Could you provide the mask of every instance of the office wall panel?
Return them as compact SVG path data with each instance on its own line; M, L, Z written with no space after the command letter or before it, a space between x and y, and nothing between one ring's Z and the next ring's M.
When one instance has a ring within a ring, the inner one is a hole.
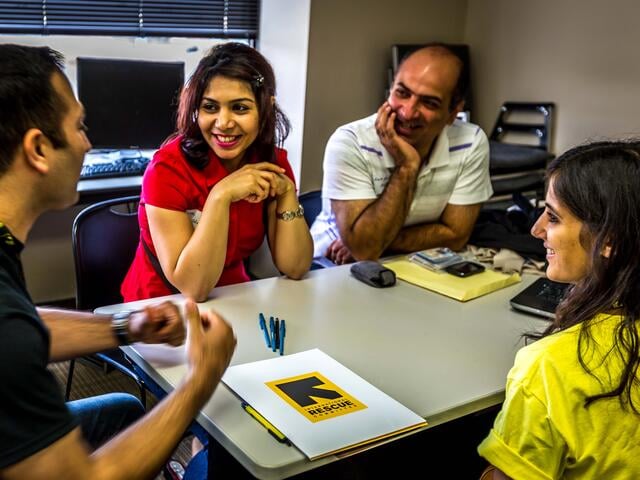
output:
M556 125L553 146L555 152L559 153L578 143L605 137L624 137L640 134L640 64L637 60L640 34L636 24L640 14L640 3L633 0L612 0L606 3L595 0L541 0L534 2L522 0L469 0L465 41L471 45L473 53L472 73L477 120L487 131L493 127L500 105L505 101L551 101L556 103Z

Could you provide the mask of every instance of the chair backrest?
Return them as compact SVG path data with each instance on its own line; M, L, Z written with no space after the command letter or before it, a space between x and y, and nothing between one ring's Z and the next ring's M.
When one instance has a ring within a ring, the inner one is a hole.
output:
M314 190L299 195L299 200L304 209L304 217L309 227L312 225L315 219L322 209L322 201L321 190Z
M260 247L245 260L245 267L249 275L253 279L259 279L279 276L280 274L273 261L267 240L265 239ZM321 210L322 204L321 190L314 190L299 195L299 201L304 209L304 217L307 224L310 227Z
M552 122L555 104L550 102L505 102L500 109L496 122L490 136L490 140L541 149L550 152Z
M495 125L490 136L490 167L491 181L494 192L493 198L529 192L534 194L536 199L542 199L544 192L544 175L547 163L554 157L550 150L552 121L555 104L548 102L505 102L500 109Z
M83 310L93 309L97 307L121 302L120 285L133 260L138 243L140 234L137 215L139 196L131 196L104 201L87 207L78 214L73 223L72 238L76 276L76 308Z

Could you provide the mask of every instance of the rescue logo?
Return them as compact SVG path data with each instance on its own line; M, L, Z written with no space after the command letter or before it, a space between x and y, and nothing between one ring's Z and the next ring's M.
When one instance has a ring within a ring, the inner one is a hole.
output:
M318 372L311 372L305 374L269 382L265 384L285 401L313 423L333 418L367 408L367 406L347 393Z

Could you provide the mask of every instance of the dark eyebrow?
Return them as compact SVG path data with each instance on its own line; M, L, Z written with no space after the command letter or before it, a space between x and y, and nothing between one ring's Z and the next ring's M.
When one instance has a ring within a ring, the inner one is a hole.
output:
M562 218L557 209L555 208L547 201L546 203L546 207L555 215L558 217Z
M399 81L397 85L398 86L405 90L411 94L414 94L414 92L406 86L403 82Z
M442 103L442 99L439 97L431 95L426 95L424 96L420 96L420 99L422 103L430 102L434 101L440 104Z
M247 102L251 103L255 103L256 102L252 99L247 97L241 97L243 98L232 99L229 103ZM209 101L215 103L219 103L218 100L209 97L203 96L202 100L205 101Z
M397 85L408 92L412 95L417 95L420 99L421 102L438 101L436 102L442 103L442 99L440 97L433 95L418 95L405 85L403 82L399 81Z

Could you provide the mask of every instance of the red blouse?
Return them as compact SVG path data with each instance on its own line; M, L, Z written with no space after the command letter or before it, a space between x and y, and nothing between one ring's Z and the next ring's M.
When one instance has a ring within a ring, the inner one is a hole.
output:
M162 147L154 156L146 170L143 178L140 204L138 213L141 236L153 253L157 256L151 237L145 208L146 204L161 208L189 213L191 218L197 212L201 212L212 187L229 174L212 150L209 154L210 161L202 171L189 164L180 148L180 136ZM261 244L265 235L265 227L263 217L265 202L250 203L244 200L232 203L230 207L227 249L223 271L216 287L250 280L244 268L243 260L250 256ZM121 286L121 293L125 302L171 294L170 290L156 273L142 244L139 243L133 262ZM276 149L276 163L285 170L285 174L295 183L293 173L284 149ZM258 159L254 157L249 163L257 163Z

